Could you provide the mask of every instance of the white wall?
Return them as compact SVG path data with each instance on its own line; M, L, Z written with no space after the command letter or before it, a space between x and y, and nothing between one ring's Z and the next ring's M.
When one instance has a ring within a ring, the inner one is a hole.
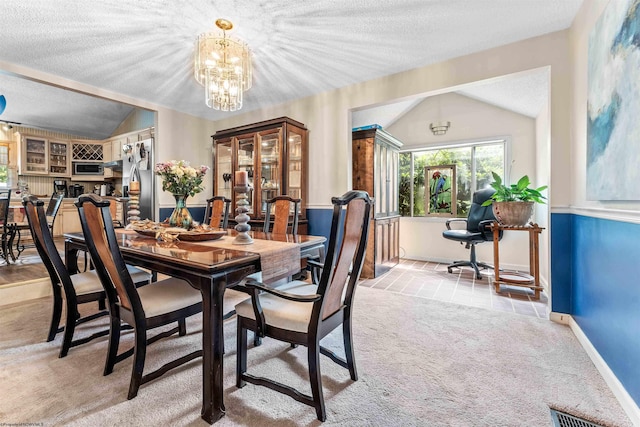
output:
M567 30L541 36L396 74L240 115L213 123L160 107L154 104L31 69L0 61L1 69L145 108L158 111L156 159L183 158L197 164L211 158L209 150L210 136L217 130L281 116L288 116L306 124L309 129L310 188L309 207L328 207L332 196L343 193L351 187L351 126L350 111L354 109L459 87L478 81L550 66L551 108L551 171L550 182L554 182L550 190L551 206L568 206L571 199L572 175L567 165L571 164L570 148L566 141L570 140L571 65L569 55L569 39ZM161 206L171 206L170 196L160 194L158 200ZM194 202L201 203L205 196L201 195Z
M426 99L385 129L391 134L404 143L402 150L449 143L503 137L508 138L508 149L510 157L514 161L510 179L514 181L527 174L534 183L539 182L536 175L536 132L534 119L473 99L454 93L447 93ZM468 258L468 250L458 243L442 238L442 232L445 228L446 218L401 218L400 239L401 255L410 259L441 261L448 261ZM501 242L500 261L504 267L528 270L528 233L511 232L505 234ZM452 122L451 126L445 135L434 135L429 129L429 123L440 119ZM477 245L477 254L480 260L493 263L492 244Z

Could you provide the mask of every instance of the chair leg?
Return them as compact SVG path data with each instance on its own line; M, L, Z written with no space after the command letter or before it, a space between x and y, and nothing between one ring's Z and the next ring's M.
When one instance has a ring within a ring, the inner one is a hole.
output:
M237 335L236 376L236 386L240 388L244 387L245 383L242 379L242 374L246 373L247 367L247 329L242 326L240 319L238 319L237 331Z
M98 300L98 306L99 310L105 310L106 308L106 297L105 297Z
M183 318L179 320L178 321L179 336L185 336L186 334L186 319Z
M345 352L345 356L351 379L354 381L358 380L353 344L351 326L351 315L350 311L345 313L345 318L343 322L343 336Z
M144 328L136 326L135 329L135 343L134 358L131 379L129 391L127 399L132 399L136 397L141 384L143 371L145 362L147 337L146 336L146 331Z
M110 330L107 357L103 374L103 376L106 376L113 372L114 367L116 362L118 349L119 345L119 341L121 329L121 322L118 317L110 316L111 319L110 324Z
M59 354L59 358L63 358L67 355L72 343L74 333L76 324L76 320L81 317L77 311L77 306L70 304L67 300L67 309L65 326L63 338L63 342L61 350Z
M313 400L318 420L324 422L326 419L326 413L322 388L321 375L319 360L320 352L320 346L316 339L314 342L310 343L308 347L308 360L309 372L312 394Z
M53 286L53 306L52 317L49 331L47 339L47 342L54 340L57 334L62 313L62 297L60 288L61 287L57 284Z

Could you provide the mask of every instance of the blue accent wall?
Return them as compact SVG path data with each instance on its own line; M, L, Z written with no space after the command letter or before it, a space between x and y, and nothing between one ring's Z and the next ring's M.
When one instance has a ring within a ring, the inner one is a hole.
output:
M329 239L333 210L329 208L324 209L308 208L306 212L308 223L308 234L310 235L323 236L327 238L327 242L324 243L326 247Z
M640 225L631 223L576 215L567 220L571 225L573 268L568 301L558 302L563 306L569 302L571 309L570 313L596 349L636 403L640 405L640 305ZM554 311L557 288L555 270L553 265L565 261L562 256L556 260L553 249L557 244L556 239L564 240L554 231L552 237L552 293ZM558 279L560 283L560 298L565 295L564 283L565 275L559 273ZM564 226L567 219L558 217L559 225ZM552 227L555 223L553 219L556 215L552 215Z
M571 314L572 281L573 265L572 259L573 255L572 226L573 214L551 214L551 235L550 239L551 249L551 261L552 312Z

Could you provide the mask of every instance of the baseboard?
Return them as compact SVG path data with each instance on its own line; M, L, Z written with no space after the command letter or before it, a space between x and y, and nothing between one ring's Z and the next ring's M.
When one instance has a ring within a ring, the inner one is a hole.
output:
M571 316L565 313L550 312L549 315L549 320L553 321L553 322L566 325L570 325L570 321L572 320Z
M640 409L636 403L632 398L601 356L577 323L570 315L563 314L568 320L568 324L576 337L590 358L629 418L634 426L640 426Z
M42 279L36 279L23 282L8 284L4 285L0 285L0 306L8 305L53 295L49 278L44 278Z

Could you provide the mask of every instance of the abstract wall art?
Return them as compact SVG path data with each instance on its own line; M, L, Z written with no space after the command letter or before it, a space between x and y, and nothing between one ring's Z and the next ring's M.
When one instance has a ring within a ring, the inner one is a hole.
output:
M604 10L589 36L588 57L587 143L586 196L588 200L640 200L640 0L611 0Z

